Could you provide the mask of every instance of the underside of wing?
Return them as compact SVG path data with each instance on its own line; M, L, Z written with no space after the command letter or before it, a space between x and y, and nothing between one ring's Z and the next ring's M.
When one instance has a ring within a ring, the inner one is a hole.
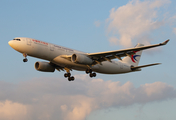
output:
M71 61L71 59L72 55L60 55L60 57L61 57L70 61Z
M60 70L64 71L64 67L62 67L58 65L51 62L49 64L54 67L55 67L55 70L56 68L59 72Z

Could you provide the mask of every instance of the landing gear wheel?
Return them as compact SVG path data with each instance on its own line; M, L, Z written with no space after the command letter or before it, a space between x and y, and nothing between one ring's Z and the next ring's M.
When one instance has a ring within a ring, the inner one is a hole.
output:
M71 77L68 77L68 81L71 81Z
M71 73L65 73L64 75L65 79L66 77L70 77L71 75Z
M68 77L68 81L74 81L75 78L72 76L73 77Z
M89 75L92 79L92 77L96 77L96 73L90 73Z
M93 77L93 73L91 73L88 75L92 78Z
M67 73L68 77L72 76L71 75L71 73Z
M94 78L95 76L96 78L96 73L92 73Z
M66 72L64 75L65 79L66 78L68 77Z
M27 62L28 61L27 56L26 52L25 54L24 52L23 55L24 57L23 62Z
M92 69L87 69L86 71L87 75L88 73L92 73Z
M22 62L27 62L29 60L26 58L22 60L24 61Z
M72 76L71 79L73 82L75 78Z

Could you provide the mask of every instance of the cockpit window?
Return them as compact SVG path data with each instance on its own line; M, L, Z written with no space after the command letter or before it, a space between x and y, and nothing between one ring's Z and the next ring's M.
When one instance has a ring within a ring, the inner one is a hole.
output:
M14 40L21 41L20 39L12 39Z

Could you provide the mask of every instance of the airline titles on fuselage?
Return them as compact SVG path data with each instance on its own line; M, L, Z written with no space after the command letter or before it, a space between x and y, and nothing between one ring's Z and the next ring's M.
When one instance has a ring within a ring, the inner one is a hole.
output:
M41 41L33 39L31 40L35 43L39 43L44 45L48 45L48 43Z
M54 47L65 50L66 51L73 52L74 50L66 48L61 46L55 45L53 45ZM48 43L41 41L33 39L32 40L33 42L37 44L46 45L48 45Z

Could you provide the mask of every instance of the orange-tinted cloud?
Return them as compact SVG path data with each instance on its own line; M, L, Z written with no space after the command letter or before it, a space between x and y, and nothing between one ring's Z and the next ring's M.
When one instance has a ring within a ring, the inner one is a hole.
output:
M21 120L26 118L27 116L27 106L16 102L8 101L10 100L4 100L6 101L1 101L0 104L0 119L3 120Z
M43 119L48 120L52 119L73 120L73 119L80 120L84 120L92 111L101 109L105 109L113 107L126 106L131 105L137 103L139 104L148 103L155 101L161 101L174 98L176 97L176 93L175 89L171 86L165 83L159 82L144 84L137 88L130 82L126 82L125 84L122 84L118 81L105 81L101 79L91 79L86 75L75 75L76 79L74 82L69 82L65 79L51 78L39 78L32 80L27 81L16 84L11 84L4 82L0 82L0 99L0 119L6 119L17 118L18 120L22 120L26 119L31 120L36 119L34 120Z
M146 37L151 31L156 29L164 25L164 18L163 16L163 20L160 21L156 18L158 18L158 8L160 8L170 3L170 0L160 0L146 1L148 0L141 1L137 0L133 0L128 3L127 4L116 9L114 8L111 9L109 17L106 21L108 22L108 26L109 40L111 44L119 44L126 47L131 47L132 45L132 41L136 40L137 38L138 42L140 42L144 43L150 41L150 39L148 40L140 39L143 35L143 38L147 38Z

